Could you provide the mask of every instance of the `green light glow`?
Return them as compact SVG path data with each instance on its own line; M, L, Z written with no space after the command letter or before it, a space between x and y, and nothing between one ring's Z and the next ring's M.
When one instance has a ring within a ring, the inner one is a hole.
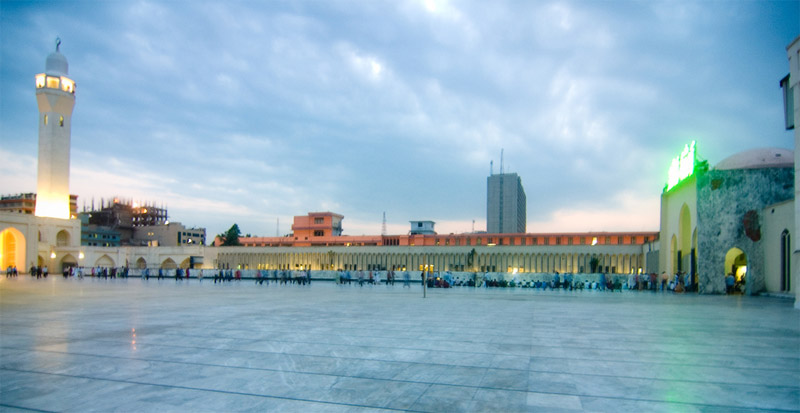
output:
M686 145L680 155L673 159L669 169L667 186L666 190L668 191L680 182L693 174L696 162L695 149L696 141L692 141L691 143Z

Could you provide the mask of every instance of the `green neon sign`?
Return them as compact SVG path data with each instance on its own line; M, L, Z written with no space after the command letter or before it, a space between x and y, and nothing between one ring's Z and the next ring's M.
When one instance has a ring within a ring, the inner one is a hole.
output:
M696 156L695 151L696 141L692 141L690 144L686 144L681 154L672 160L668 173L668 178L666 191L668 191L679 183L693 174L696 162Z

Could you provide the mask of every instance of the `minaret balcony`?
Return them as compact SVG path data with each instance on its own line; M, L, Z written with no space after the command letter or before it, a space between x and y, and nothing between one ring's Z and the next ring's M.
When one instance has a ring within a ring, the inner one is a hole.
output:
M55 76L42 73L37 75L36 76L36 88L39 89L45 88L50 89L57 89L74 95L76 86L74 81L64 76Z

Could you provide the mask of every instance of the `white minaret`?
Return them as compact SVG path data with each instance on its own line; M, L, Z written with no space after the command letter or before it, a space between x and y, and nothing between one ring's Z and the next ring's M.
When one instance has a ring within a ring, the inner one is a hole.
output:
M39 112L39 142L37 196L35 212L35 216L70 219L70 195L69 190L71 118L75 101L75 82L68 78L68 61L59 51L61 40L56 38L56 51L47 56L45 73L36 74L36 95Z

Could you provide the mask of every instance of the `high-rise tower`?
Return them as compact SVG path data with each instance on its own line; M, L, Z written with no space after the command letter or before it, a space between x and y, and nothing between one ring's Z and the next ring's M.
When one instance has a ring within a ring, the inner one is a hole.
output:
M519 176L515 173L491 174L487 179L487 233L526 233L526 196Z
M39 112L39 143L37 193L35 215L41 217L48 217L70 219L70 199L69 190L71 118L75 101L75 82L68 78L68 62L60 52L60 39L56 39L56 51L47 56L45 72L35 75L36 95Z

